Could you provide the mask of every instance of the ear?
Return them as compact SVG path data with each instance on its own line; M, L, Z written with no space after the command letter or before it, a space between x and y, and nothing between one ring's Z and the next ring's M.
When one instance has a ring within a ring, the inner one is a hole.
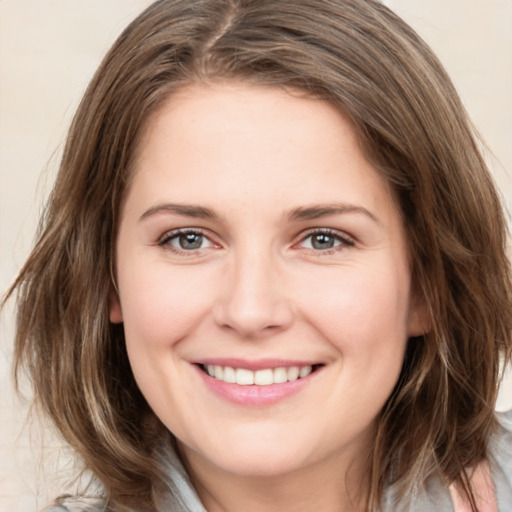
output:
M416 337L421 336L429 332L431 328L431 317L428 310L425 299L417 293L413 293L410 306L408 317L407 331L408 337Z
M110 292L109 299L109 310L110 322L117 324L123 322L123 317L121 307L121 305L117 294L114 290Z

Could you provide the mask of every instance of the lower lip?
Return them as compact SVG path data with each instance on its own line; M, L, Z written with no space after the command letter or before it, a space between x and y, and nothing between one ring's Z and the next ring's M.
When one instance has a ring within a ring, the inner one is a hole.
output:
M229 383L213 378L208 375L200 368L196 366L200 376L207 387L215 394L229 401L238 405L257 407L262 407L275 404L298 393L308 386L319 370L317 370L306 377L298 379L294 381L278 384L273 384L264 386L258 385L240 385Z

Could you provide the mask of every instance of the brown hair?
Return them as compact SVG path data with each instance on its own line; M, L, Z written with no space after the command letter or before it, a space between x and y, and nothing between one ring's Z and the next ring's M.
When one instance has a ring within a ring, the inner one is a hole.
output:
M105 488L107 499L115 508L153 509L165 477L152 452L165 434L135 384L126 354L122 327L108 323L109 295L114 290L113 258L120 203L130 178L130 167L143 124L171 93L189 83L221 79L298 89L334 104L353 124L368 157L395 187L409 240L414 285L424 300L431 319L431 331L410 341L399 382L380 415L370 478L369 509L378 509L385 488L393 483L401 497L418 481L436 473L457 484L473 499L465 470L485 458L488 439L495 425L494 406L498 389L500 353L511 360L512 284L506 253L506 225L497 192L476 144L470 123L451 82L437 59L408 25L374 0L162 0L154 3L124 31L105 58L87 90L71 126L58 176L41 224L38 241L9 294L16 291L18 298L15 368L26 367L35 391L35 399Z

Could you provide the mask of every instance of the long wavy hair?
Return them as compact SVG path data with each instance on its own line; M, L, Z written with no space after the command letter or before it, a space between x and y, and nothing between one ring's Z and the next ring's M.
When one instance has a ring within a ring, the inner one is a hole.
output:
M409 341L400 379L379 416L372 454L368 509L378 510L385 489L392 484L400 497L430 475L439 474L448 483L454 482L467 494L476 510L466 469L485 459L488 440L495 426L494 408L500 376L500 355L511 361L512 301L511 271L506 253L506 222L495 186L478 148L479 144L458 95L440 63L412 28L375 0L161 0L154 3L126 28L104 59L87 90L71 125L57 179L42 219L37 242L8 295L17 294L17 325L14 360L17 379L24 368L33 384L35 400L104 487L106 501L113 510L158 510L158 496L166 486L164 469L155 457L155 448L166 436L172 437L154 415L135 384L127 357L122 326L109 324L109 295L115 292L113 261L120 206L130 181L131 166L142 129L152 115L173 92L191 83L233 80L268 86L299 89L336 107L354 125L363 152L394 188L405 223L415 289L423 298L431 320L430 332Z

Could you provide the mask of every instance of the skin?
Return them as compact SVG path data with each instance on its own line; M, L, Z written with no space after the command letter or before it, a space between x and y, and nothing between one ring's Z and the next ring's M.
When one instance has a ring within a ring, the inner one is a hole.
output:
M351 126L331 104L278 89L226 83L188 86L171 97L150 120L142 137L129 190L124 200L116 251L116 264L119 295L111 300L111 322L124 322L128 353L137 383L157 416L174 434L201 500L209 511L319 510L326 511L364 509L367 462L375 430L375 418L392 391L400 371L408 338L424 332L424 310L411 291L410 268L402 221L387 183L362 155ZM321 366L298 393L265 407L237 405L211 392L194 362L223 356L255 361L267 358L318 362ZM192 228L200 233L200 248L182 249L176 229ZM177 211L168 204L205 207L215 216L198 216L198 209ZM319 249L318 230L330 230ZM325 204L338 209L321 211Z

